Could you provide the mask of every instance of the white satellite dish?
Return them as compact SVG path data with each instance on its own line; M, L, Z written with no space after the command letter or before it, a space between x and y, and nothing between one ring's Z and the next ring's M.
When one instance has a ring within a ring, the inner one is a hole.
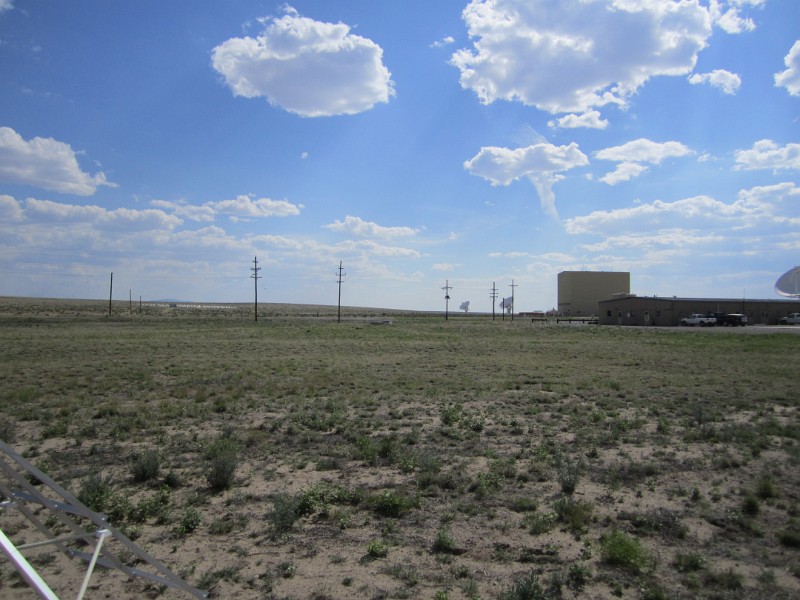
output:
M775 290L779 295L796 298L800 298L800 266L796 266L779 277L775 284Z
M470 301L463 301L460 306L460 310L462 310L466 312L464 313L468 312L470 304Z

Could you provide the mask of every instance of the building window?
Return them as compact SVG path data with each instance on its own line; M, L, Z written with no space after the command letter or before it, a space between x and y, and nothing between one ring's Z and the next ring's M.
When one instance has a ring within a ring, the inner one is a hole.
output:
M613 311L609 310L607 312L607 317L611 317L612 316L612 312Z

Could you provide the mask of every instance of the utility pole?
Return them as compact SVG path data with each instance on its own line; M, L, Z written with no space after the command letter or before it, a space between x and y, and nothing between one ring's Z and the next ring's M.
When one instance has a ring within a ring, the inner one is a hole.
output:
M112 311L112 302L113 280L113 272L111 272L110 280L109 293L109 309L108 316L111 317Z
M254 257L253 265L255 265L249 269L254 272L250 277L254 279L254 309L255 319L256 323L258 319L258 306L257 293L258 279L262 278L257 273L262 269L258 265L257 257Z
M495 282L493 282L493 286L490 291L490 297L492 300L492 316L493 322L495 319L495 302L498 296L498 292L495 285Z
M340 264L338 270L337 282L338 284L338 298L337 319L337 323L340 323L341 319L341 286L346 273L343 273L342 261L340 259Z
M515 320L514 319L514 288L518 286L518 284L515 284L513 278L512 280L512 284L510 284L511 289L512 287L511 306L511 321Z
M445 319L448 320L449 306L449 301L450 297L449 292L452 288L449 284L449 280L446 280L446 285L442 288L445 292L446 310L445 315Z

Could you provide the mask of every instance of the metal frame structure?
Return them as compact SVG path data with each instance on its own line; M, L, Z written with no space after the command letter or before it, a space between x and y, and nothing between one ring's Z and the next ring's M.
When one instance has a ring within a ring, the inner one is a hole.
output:
M44 473L31 464L4 442L0 441L0 492L3 498L0 510L17 509L45 539L17 546L0 530L0 548L19 573L41 598L48 600L59 600L55 593L23 555L21 550L50 545L70 558L78 558L88 564L77 599L82 600L96 565L119 570L131 579L140 578L184 592L196 598L205 599L208 592L194 588L175 575L162 563L150 555L109 524L106 517L91 510ZM133 556L140 567L134 568L123 563L109 548L114 543ZM59 535L52 530L56 528L70 530L68 535ZM39 506L47 510L47 518L41 519Z

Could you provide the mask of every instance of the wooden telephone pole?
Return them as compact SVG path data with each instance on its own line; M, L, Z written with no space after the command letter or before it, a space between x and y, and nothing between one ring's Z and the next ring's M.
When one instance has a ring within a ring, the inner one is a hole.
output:
M442 288L445 292L446 309L445 314L445 319L448 320L449 306L449 301L450 297L449 292L452 288L449 284L449 280L446 280L446 285Z
M343 280L347 273L343 273L342 260L340 263L338 270L337 282L338 284L338 297L337 320L338 324L341 320L341 288Z
M254 266L249 269L254 273L250 276L254 281L254 308L255 319L256 323L258 319L258 302L257 295L258 279L263 278L258 275L258 272L262 269L258 265L257 257L254 257L253 264Z

